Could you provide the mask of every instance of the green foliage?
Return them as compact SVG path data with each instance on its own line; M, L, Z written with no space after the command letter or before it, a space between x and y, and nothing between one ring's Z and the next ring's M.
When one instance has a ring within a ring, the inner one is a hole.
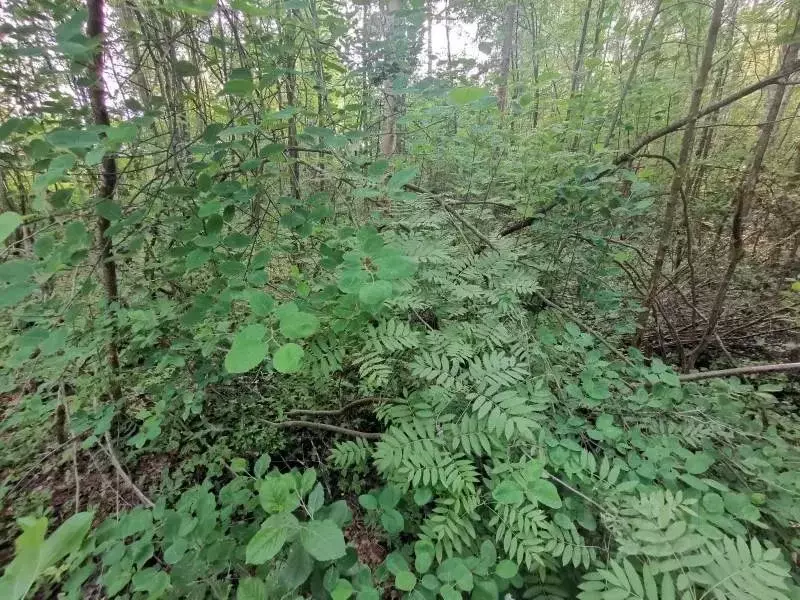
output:
M15 542L15 557L6 567L0 582L0 595L10 600L19 600L25 597L47 570L78 549L90 528L94 514L90 512L82 512L74 515L63 522L51 535L46 537L48 521L45 517L20 519L21 534Z
M15 556L0 580L0 598L60 594L68 600L99 592L109 598L379 598L384 592L415 600L471 598L600 599L794 598L799 590L788 559L799 550L800 422L785 390L730 381L683 383L671 367L624 345L636 328L639 307L633 290L651 259L637 244L652 237L658 183L667 176L638 159L611 172L609 151L596 144L606 126L602 110L623 71L599 65L600 48L636 48L643 6L609 6L597 17L594 54L576 66L559 34L581 31L573 5L519 7L518 35L513 76L503 75L509 103L501 115L481 67L458 61L422 80L416 61L426 12L418 1L384 16L377 3L192 1L120 6L106 13L105 52L119 77L107 101L111 122L89 124L85 98L96 98L100 81L87 69L100 41L85 36L87 13L71 4L11 1L0 60L2 171L0 314L0 471L0 498L17 514L43 512L19 497L48 456L58 464L48 472L107 471L94 464L115 446L134 481L149 457L165 459L164 477L147 477L155 506L120 509L92 529L92 513L77 513L47 537L47 518L20 518ZM660 39L685 39L645 53L657 86L638 86L621 110L624 135L669 117L690 77L681 52L697 45L700 6L678 4L659 17ZM703 235L728 219L728 196L696 201L706 173L700 169L685 219L698 219ZM787 28L771 6L747 7L743 29L762 23L758 41ZM376 136L383 136L392 99L404 154L374 156ZM669 257L676 271L714 272L716 265L691 264L689 229ZM458 18L479 12L482 34L502 21L498 6L458 3ZM517 239L496 234L512 219L537 217ZM90 484L75 502L99 503ZM381 40L369 39L378 20L389 29ZM660 324L672 325L669 305L658 307ZM747 162L737 154L720 173ZM761 220L784 214L770 205Z

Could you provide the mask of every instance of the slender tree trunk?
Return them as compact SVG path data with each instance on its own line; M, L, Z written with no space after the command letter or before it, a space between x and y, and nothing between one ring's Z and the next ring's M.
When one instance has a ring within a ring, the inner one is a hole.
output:
M426 5L427 36L427 77L432 79L433 73L433 56L432 39L433 9L434 7L433 0L427 0Z
M598 7L593 41L592 52L591 54L592 58L596 58L601 47L601 39L603 20L605 12L606 0L601 0Z
M638 49L636 53L629 73L610 121L609 128L603 146L608 147L615 131L623 110L625 101L633 85L639 65L646 49L653 27L661 9L662 0L656 0L651 17L643 33Z
M395 63L391 73L387 73L383 85L383 121L380 142L380 148L383 156L390 157L397 151L397 113L399 109L399 102L394 88L395 80L395 72L398 67ZM393 46L392 42L395 35L395 23L396 13L401 9L401 0L388 0L388 12L386 16L385 38L388 42L387 46ZM385 66L390 67L389 60Z
M106 103L106 92L103 73L104 67L104 0L88 0L87 38L99 40L89 66L90 88L90 102L94 122L98 125L109 126L110 121ZM100 257L102 278L107 304L112 305L119 301L118 277L111 238L107 234L110 223L104 216L98 214L96 223L98 248ZM114 153L106 153L102 161L98 196L109 202L113 201L117 182L117 167ZM107 348L107 362L114 379L119 369L119 356L115 328ZM118 384L114 381L110 387L112 400L117 400L120 395Z
M517 15L517 7L516 3L510 3L505 6L502 30L502 47L498 81L497 98L498 107L501 113L506 113L508 102L508 85L509 73L513 51L514 33Z
M581 31L578 48L572 74L571 87L571 92L570 97L574 97L580 90L583 79L583 69L585 49L588 26L591 13L592 0L588 0L584 11Z
M697 72L678 160L671 182L668 199L646 295L643 304L643 310L638 320L635 344L639 346L658 292L665 260L672 236L675 218L684 192L683 188L691 161L691 156L694 145L695 130L703 94L711 67L717 38L721 23L724 4L724 0L715 0L711 20L703 53L703 57Z
M687 357L686 369L693 368L697 359L705 349L716 327L723 310L726 296L737 267L744 256L744 226L751 207L761 172L763 162L782 103L786 88L785 81L775 85L773 93L768 97L765 118L751 156L749 165L740 182L734 195L733 216L731 231L731 238L727 268L719 284L706 327L697 345ZM781 65L782 70L797 62L799 44L793 43L784 48Z
M451 41L450 21L449 10L449 0L445 0L444 18L445 24L446 46L448 78L452 80L452 64Z
M592 0L588 0L583 15L582 25L578 48L572 74L570 93L570 102L579 93L583 80L584 60L585 48L589 22L591 14Z

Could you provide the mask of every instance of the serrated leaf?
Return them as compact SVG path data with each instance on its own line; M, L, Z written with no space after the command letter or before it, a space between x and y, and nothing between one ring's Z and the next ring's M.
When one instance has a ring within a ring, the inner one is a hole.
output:
M283 512L271 516L265 520L258 532L251 538L246 547L246 563L260 565L271 559L280 551L290 535L299 525L298 520L291 513Z
M263 340L266 333L265 327L260 324L251 324L239 331L234 338L232 346L225 358L224 365L227 371L232 374L244 373L254 368L266 358L268 350L267 344Z
M305 353L302 347L295 343L288 343L281 346L275 353L273 357L273 365L276 370L281 373L289 374L297 372L302 368L303 360Z
M11 211L6 211L0 214L0 242L4 241L7 238L22 224L23 218L18 213Z
M323 561L334 560L344 556L346 549L344 537L340 528L332 520L323 520L321 521L312 521L306 524L300 535L300 541L306 551L315 559L319 561Z

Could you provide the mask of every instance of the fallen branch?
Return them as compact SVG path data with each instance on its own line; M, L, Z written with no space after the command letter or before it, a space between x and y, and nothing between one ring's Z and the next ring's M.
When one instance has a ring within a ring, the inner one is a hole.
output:
M531 216L511 224L501 231L499 235L502 237L512 234L533 224L537 218L544 215L559 204L559 199L555 199L546 205L540 208Z
M367 432L359 431L325 423L320 423L302 420L290 420L279 422L271 422L270 424L278 428L282 428L303 427L313 429L323 430L350 436L355 437L360 437L366 439L377 440L381 439L382 433Z
M339 416L362 406L369 405L374 403L389 402L393 402L392 399L381 397L365 397L351 402L338 409L328 410L300 409L291 410L287 412L287 416L316 416L320 417L333 416Z
M765 373L774 373L800 370L800 362L791 363L758 365L735 368L683 374L678 376L679 380L683 382L693 381L721 377L719 378L743 375L755 375Z
M800 63L795 62L788 69L782 70L756 82L700 110L694 118L699 118L717 111L732 103L765 87L776 83L781 79L800 69ZM640 138L631 148L615 157L613 163L617 165L631 161L639 151L654 141L661 138L682 128L690 121L690 117L684 117L673 122Z

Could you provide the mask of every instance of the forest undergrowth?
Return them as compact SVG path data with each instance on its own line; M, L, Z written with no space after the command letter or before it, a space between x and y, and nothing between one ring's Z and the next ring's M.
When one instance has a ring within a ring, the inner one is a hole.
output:
M1 6L0 99L0 533L0 598L430 599L779 600L800 598L800 418L798 414L798 134L795 130L799 7L790 2L691 4L654 1L541 3L256 1L86 2L37 0ZM453 56L450 27L474 23L481 59ZM433 50L436 27L445 28L447 52Z

